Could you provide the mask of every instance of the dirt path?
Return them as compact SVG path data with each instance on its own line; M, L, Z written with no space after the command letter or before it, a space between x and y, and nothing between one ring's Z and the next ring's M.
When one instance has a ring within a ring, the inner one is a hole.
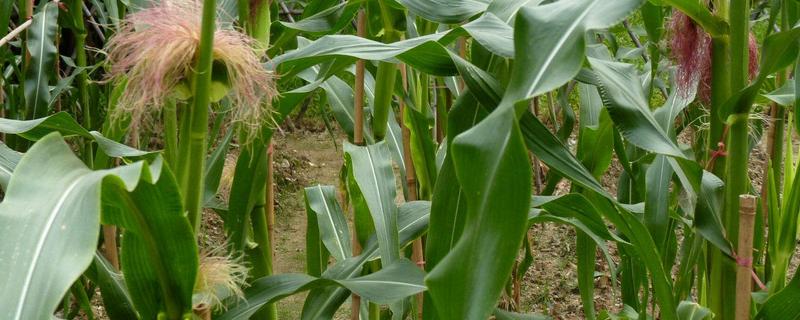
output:
M336 134L336 148L331 136L328 132L309 132L302 130L275 136L277 157L275 162L277 195L276 199L275 254L274 267L276 273L305 273L305 251L306 213L303 188L318 184L338 186L339 172L343 162L342 143L344 136ZM282 300L278 305L279 319L299 319L306 294L298 294Z

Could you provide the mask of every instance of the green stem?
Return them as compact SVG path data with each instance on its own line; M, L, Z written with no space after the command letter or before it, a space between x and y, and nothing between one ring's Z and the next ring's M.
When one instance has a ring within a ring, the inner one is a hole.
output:
M176 171L176 178L183 194L188 193L188 179L189 169L188 165L189 159L189 143L188 143L191 132L191 128L192 110L188 104L186 104L181 107L181 111L179 119L179 128L178 135L179 133Z
M85 44L87 33L83 23L84 18L82 8L82 1L75 0L71 2L70 8L73 13L73 23L75 27L75 44L76 64L78 68L86 68L87 64L87 58ZM83 113L83 121L82 125L88 130L93 130L93 125L92 117L94 111L90 102L88 84L88 75L86 71L78 73L77 80L78 97ZM93 142L86 140L83 149L83 157L86 164L91 168L93 167L94 154L93 149Z
M718 148L718 143L723 141L723 136L725 124L722 120L717 117L717 110L721 109L731 95L730 69L727 67L729 59L729 38L726 36L716 38L712 39L712 56L711 97L710 126L707 151L706 156L706 161L710 160L711 153ZM725 161L724 157L717 157L712 170L717 176L722 176Z
M731 115L727 120L729 127L728 137L726 145L727 151L727 160L724 166L725 190L722 220L726 233L727 239L732 243L733 248L737 248L739 225L739 196L750 192L748 175L749 143L748 129L749 105L743 113ZM738 92L746 86L749 80L748 68L749 64L749 23L750 1L746 0L729 1L729 23L731 27L730 42L730 64L714 65L730 70L730 92ZM736 269L732 262L715 249L712 258L709 298L711 309L720 319L733 319L735 315L735 305L729 301L735 301L736 291ZM718 164L717 169L723 166Z
M83 113L83 126L88 130L92 130L93 126L92 115L94 111L89 101L88 76L86 71L79 73L77 77L78 83L78 90L79 98ZM78 68L85 68L87 65L87 59L85 47L86 32L76 34L76 63ZM84 145L83 156L84 160L89 167L92 168L94 156L93 143L91 140L87 140Z
M373 114L373 133L376 139L380 140L384 138L387 130L388 122L388 117L392 110L391 104L395 86L397 74L397 68L394 64L387 62L379 62L376 78L375 100ZM379 1L381 18L383 23L383 43L391 43L400 39L394 28L394 21L391 14L390 9L384 0Z
M749 142L748 131L748 114L735 114L730 117L730 125L728 141L728 161L726 167L724 205L723 222L727 237L732 244L733 248L737 247L739 228L739 195L748 194L750 189L748 174ZM721 256L717 264L718 270L722 273L715 279L721 282L715 285L718 292L713 292L715 283L712 283L712 290L711 294L716 296L719 309L714 312L722 319L729 319L734 317L735 305L729 302L735 300L736 288L736 268L730 260Z
M396 80L396 73L397 69L394 64L387 62L379 62L376 79L375 100L373 114L373 134L377 140L382 140L385 136L388 124L388 117L392 110L391 104Z
M273 189L267 185L267 178L262 181L255 181L251 196L254 206L250 213L250 221L252 228L254 241L258 244L254 249L247 250L246 254L252 265L252 277L257 278L273 275L272 249L265 206L273 204L267 202L267 192ZM244 6L247 14L240 14L240 24L244 25L249 35L258 41L263 48L268 48L270 40L270 26L271 22L270 1L266 0L253 1L239 0L240 7ZM263 174L256 173L255 177L266 177L269 173L269 163L270 159L266 152L271 140L271 135L261 134L257 140L241 155L251 163L255 160L256 166L255 171ZM272 303L262 306L253 318L272 320L278 319L276 305Z
M730 59L731 79L731 87L733 92L737 92L747 86L749 79L749 24L750 0L734 0L730 2L730 45L731 55Z
M209 96L211 81L211 74L213 58L213 44L215 28L216 0L203 0L202 20L198 59L195 69L194 93L194 97L190 121L190 133L187 141L181 141L180 143L188 143L189 154L185 160L189 161L181 165L188 165L188 173L185 178L187 182L184 196L184 200L190 221L196 233L200 225L202 209L202 201L207 132L210 100Z
M248 255L252 264L252 274L253 278L259 278L271 275L273 274L271 244L268 233L268 227L265 208L266 202L266 187L264 184L263 187L255 191L257 199L256 204L251 213L251 220L253 231L253 237L258 246L253 249L248 251ZM254 317L257 319L278 319L276 306L273 302L262 307ZM266 164L266 157L262 156L259 165L262 163Z
M178 158L178 129L177 110L175 101L172 99L168 99L165 105L163 117L164 125L164 132L165 148L164 152L166 160L171 169L175 172Z
M707 163L711 160L710 155L718 148L718 144L724 140L725 123L717 115L717 111L721 109L725 103L732 95L731 87L730 48L730 39L728 35L722 35L712 38L712 60L711 99L710 126L706 159ZM727 301L723 298L725 275L735 271L726 262L726 256L718 249L709 245L707 250L708 258L708 264L706 278L707 282L699 282L707 286L707 290L702 290L705 295L701 297L715 314L722 315L726 303L730 305L729 301L735 301L731 296ZM729 0L714 0L714 6L717 12L717 16L727 21L728 17ZM726 161L726 157L718 157L714 159L713 173L720 177L724 177Z

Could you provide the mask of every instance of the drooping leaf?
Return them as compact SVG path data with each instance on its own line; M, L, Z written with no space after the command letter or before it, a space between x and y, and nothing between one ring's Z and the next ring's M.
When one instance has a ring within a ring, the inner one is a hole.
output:
M439 316L446 319L484 319L491 314L513 267L513 262L522 241L527 225L526 221L531 189L531 171L528 157L513 109L506 108L493 113L476 126L455 138L451 148L456 174L466 197L468 207L464 231L453 249L430 273L426 280Z
M31 57L25 80L25 97L28 114L34 118L39 118L47 114L47 109L50 99L49 82L54 76L53 71L58 54L55 42L58 28L58 4L50 2L43 2L40 7L39 12L34 15L32 24L28 31L27 50Z
M355 36L345 35L337 35L325 36L306 46L274 58L267 66L271 69L278 67L284 74L303 70L320 63L346 57L352 61L360 59L389 62L403 61L418 70L435 75L454 75L457 71L444 45L452 43L460 36L470 35L502 56L510 54L511 47L510 36L511 29L503 22L495 17L487 16L446 32L431 34L387 44Z
M4 144L0 142L0 185L3 190L7 190L8 184L10 180L14 170L19 162L23 154L11 149Z
M759 72L754 81L748 86L736 93L727 100L722 107L717 110L716 116L722 121L727 121L729 115L734 114L748 112L752 106L755 99L759 91L769 76L791 64L796 61L799 49L797 39L800 38L800 26L795 26L788 30L774 33L766 37L762 46L759 69Z
M281 24L289 28L300 31L312 33L335 32L342 29L350 23L360 7L363 1L349 1L343 2L295 22L280 21Z
M127 192L122 184L117 182L107 182L102 188L103 206L102 220L104 224L114 224L123 230L120 257L121 268L131 295L132 301L143 318L157 317L160 311L164 311L171 318L179 317L192 308L192 297L198 270L198 249L190 223L184 212L178 185L171 173L162 167L163 172L155 183L139 183L134 190Z
M160 162L150 166L142 162L109 170L91 171L73 154L69 147L58 134L51 134L41 139L22 157L11 179L4 201L0 205L0 218L4 232L0 232L0 253L7 258L0 261L0 273L4 287L0 307L10 319L30 319L49 318L68 289L90 264L95 251L100 222L101 192L106 184L111 183L122 188L126 192L132 192L140 184L147 184L158 179L162 169Z
M460 23L486 10L489 5L492 1L488 0L430 0L426 1L420 0L399 0L397 1L410 11L417 15L429 20L440 23L449 24L455 24Z
M245 292L245 300L231 308L218 318L223 320L248 319L265 304L277 301L282 298L299 292L331 286L340 286L352 291L365 299L381 303L387 303L401 299L423 291L425 287L422 282L424 274L414 263L404 259L372 274L361 277L349 279L315 278L304 274L283 274L270 276L256 280Z
M790 106L794 104L796 99L795 88L796 84L794 79L788 79L784 85L777 89L769 93L764 95L768 99L782 106Z
M232 138L235 130L230 130L223 138L206 160L203 197L203 201L204 205L210 203L216 195L219 187L222 174Z
M649 104L643 89L638 81L637 73L633 65L588 58L602 85L600 91L612 119L624 137L633 144L646 150L675 157L685 157L683 153L666 133L658 123L649 108Z
M308 320L332 318L334 314L341 304L345 302L349 295L349 290L337 287L314 288L308 295L302 311L302 320ZM431 203L424 201L404 203L399 207L398 216L398 230L400 245L404 247L427 231ZM347 279L359 276L363 265L367 262L380 257L377 238L374 236L366 242L361 255L335 264L324 273L323 277L331 279Z
M619 22L644 2L640 0L605 1L601 0L567 0L534 7L522 7L517 16L514 30L515 52L515 63L526 68L515 68L512 72L509 86L504 95L501 106L512 105L522 100L527 100L559 87L577 75L580 70L586 48L585 36L588 30L602 29Z
M138 318L138 314L134 308L133 302L122 275L115 271L112 265L100 254L96 252L92 264L85 274L94 283L99 287L105 310L111 319L133 319Z
M336 191L334 187L317 185L305 189L306 204L316 215L319 231L321 235L321 239L329 252L335 257L337 261L342 261L352 256L351 242L348 226L342 210L336 198Z
M374 224L381 251L381 257L384 267L389 265L399 258L399 248L397 226L397 208L395 204L396 185L393 172L391 167L390 152L384 141L374 145L361 147L346 143L344 148L350 176L352 175L365 201Z
M800 299L800 272L796 272L789 284L774 295L770 297L758 313L755 319L763 319L767 320L774 319L779 319L796 320L800 319L800 304L796 303L797 299Z
M111 157L126 158L135 158L133 159L146 158L152 160L158 152L144 151L139 150L117 142L104 136L100 133L95 131L87 131L73 118L67 112L61 112L41 118L32 120L17 120L0 118L0 132L10 134L15 134L32 141L36 141L49 134L56 132L66 137L73 136L77 136L95 141L98 145L100 151Z
M717 16L712 14L710 10L702 4L702 2L694 0L658 0L666 4L675 7L690 17L708 33L713 36L718 36L727 33L729 27L727 23Z
M678 312L678 320L704 320L713 318L713 313L709 309L698 304L694 302L688 301L681 301L678 307L677 314Z

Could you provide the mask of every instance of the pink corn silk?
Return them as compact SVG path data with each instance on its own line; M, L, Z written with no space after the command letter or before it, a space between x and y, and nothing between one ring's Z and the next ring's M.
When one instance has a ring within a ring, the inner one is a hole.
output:
M710 103L712 88L711 84L712 72L712 55L713 51L711 37L688 16L679 11L675 11L669 23L669 31L671 38L669 43L672 58L677 63L677 79L678 89L683 93L691 92L692 86L697 85L698 97L702 103L706 104ZM759 64L759 50L757 42L752 32L749 37L749 77L752 81L758 72Z

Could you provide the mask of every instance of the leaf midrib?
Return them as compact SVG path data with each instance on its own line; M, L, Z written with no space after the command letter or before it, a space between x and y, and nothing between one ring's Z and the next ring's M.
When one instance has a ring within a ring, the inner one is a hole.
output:
M336 240L337 246L344 260L347 256L345 252L341 241L338 236L338 232L336 232L336 226L333 220L331 212L329 208L322 189L322 185L317 185L318 190L327 214L327 217L333 228L334 233L334 237Z
M45 243L50 234L51 229L62 208L65 204L66 199L70 197L72 192L88 175L84 175L79 177L68 186L53 208L45 225L42 234L37 242L30 266L23 282L22 290L14 318L18 320L20 319L29 290L33 275L36 269L38 261L40 257Z
M568 39L583 21L584 19L598 2L598 0L596 0L586 7L586 8L570 26L559 40L553 50L550 52L531 85L525 95L525 97L529 96L536 90L539 85L539 83L557 55Z

